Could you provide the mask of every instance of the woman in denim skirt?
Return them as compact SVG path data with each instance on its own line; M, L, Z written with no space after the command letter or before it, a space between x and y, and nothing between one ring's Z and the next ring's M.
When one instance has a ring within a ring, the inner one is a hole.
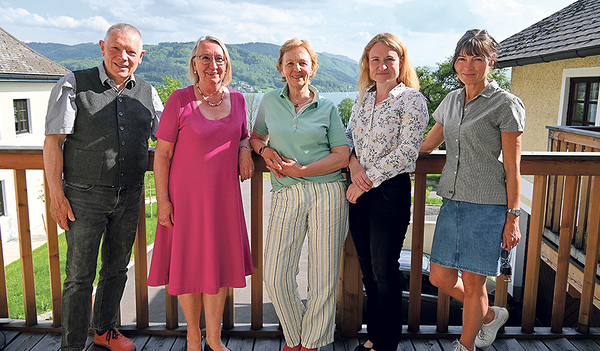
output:
M468 30L458 43L452 61L453 69L464 88L450 92L433 114L436 123L422 144L421 152L430 152L446 141L446 162L440 180L438 194L444 198L438 218L432 246L430 282L464 304L462 337L455 342L455 351L474 350L475 346L486 349L494 342L497 331L508 320L508 311L504 308L489 306L486 288L486 276L496 276L500 274L501 250L511 250L517 245L521 237L519 226L521 135L524 129L525 119L524 105L519 98L501 89L495 81L488 79L490 71L496 67L496 55L498 44L485 30Z

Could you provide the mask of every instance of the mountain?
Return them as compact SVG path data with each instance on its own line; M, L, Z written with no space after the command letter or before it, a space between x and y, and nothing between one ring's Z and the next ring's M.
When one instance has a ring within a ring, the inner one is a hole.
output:
M326 56L337 59L343 61L352 62L350 63L358 64L357 61L350 58L346 56L342 55L333 54L325 52L320 53L325 56Z
M263 92L284 86L276 69L276 63L279 53L279 46L267 43L252 42L240 44L227 44L232 62L233 78L230 86L242 92ZM167 75L182 82L184 86L190 83L187 78L187 64L194 42L166 42L155 45L145 45L146 54L136 73L156 87L164 84L163 77ZM320 65L312 84L322 92L355 91L358 73L358 64L345 56L323 53L318 56ZM82 69L97 66L101 61L100 49L97 43L85 43L72 45L31 42L26 44L37 52L62 65L70 70Z

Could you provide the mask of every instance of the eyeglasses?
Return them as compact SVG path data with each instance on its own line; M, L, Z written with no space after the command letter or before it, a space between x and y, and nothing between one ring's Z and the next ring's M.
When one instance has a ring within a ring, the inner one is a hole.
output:
M512 267L509 261L510 261L510 251L503 249L501 251L501 259L502 261L500 269L501 270L501 274L505 276L505 282L511 282L512 280Z
M214 60L215 63L220 66L225 64L226 60L224 57L220 56L212 57L207 55L204 55L200 56L195 56L196 58L200 60L201 63L205 65L209 65Z

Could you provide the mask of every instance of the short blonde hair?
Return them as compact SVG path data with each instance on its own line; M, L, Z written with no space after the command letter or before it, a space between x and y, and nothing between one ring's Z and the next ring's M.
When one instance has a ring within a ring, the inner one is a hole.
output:
M420 86L417 74L409 58L405 44L396 35L389 33L379 33L365 46L363 54L359 63L359 71L358 86L360 97L360 101L362 102L365 90L375 85L375 81L372 80L370 76L369 63L369 53L375 44L379 43L383 43L398 54L401 65L399 75L397 79L398 83L402 82L408 87L419 90Z
M281 75L283 72L283 58L284 54L288 52L297 47L302 47L306 50L309 55L311 60L312 72L311 76L308 78L311 80L313 79L319 66L318 58L318 54L313 50L311 44L306 40L302 40L295 38L285 41L280 49L279 53L279 57L277 63L277 69ZM285 77L281 77L282 82L286 82Z
M225 74L222 81L222 85L226 85L230 83L232 79L232 69L230 57L227 49L224 43L219 39L213 36L203 36L197 40L190 54L190 57L188 63L188 76L192 84L196 84L199 79L198 73L194 70L193 61L196 56L197 51L199 46L202 41L209 41L215 43L219 45L223 51L226 60L225 65Z

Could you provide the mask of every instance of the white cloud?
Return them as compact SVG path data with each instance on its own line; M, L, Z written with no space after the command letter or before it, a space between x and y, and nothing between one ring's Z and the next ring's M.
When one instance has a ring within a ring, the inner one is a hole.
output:
M345 55L358 61L365 44L377 33L392 32L405 41L415 65L433 65L451 55L456 41L469 28L486 28L497 40L502 40L568 5L572 0L546 0L542 3L538 0L457 0L451 1L439 0L306 0L299 2L292 0L133 0L126 2L112 2L89 0L60 3L43 0L0 0L0 22L3 28L21 40L73 44L85 42L95 42L101 38L111 23L127 22L139 27L145 43L152 44L167 41L192 41L203 35L216 35L228 43L239 43L261 41L279 45L289 38L297 37L309 40L317 51Z

